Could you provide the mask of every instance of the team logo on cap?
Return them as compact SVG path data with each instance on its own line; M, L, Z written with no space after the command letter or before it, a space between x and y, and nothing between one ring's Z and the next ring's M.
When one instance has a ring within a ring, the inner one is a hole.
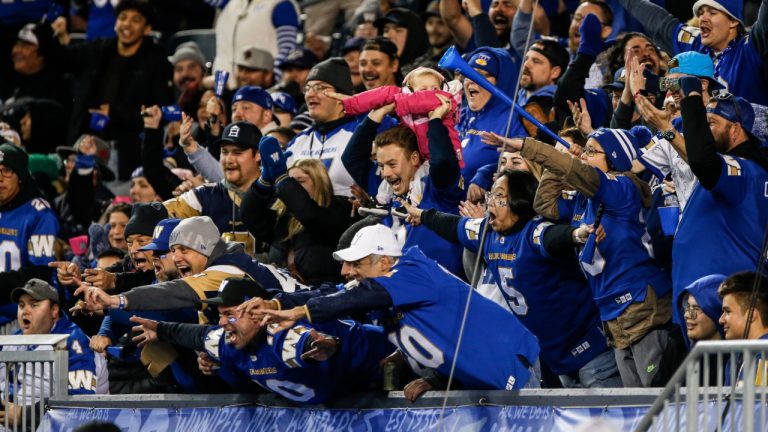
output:
M228 134L228 137L232 137L237 138L239 137L239 130L240 130L238 126L233 126L230 130Z
M484 54L480 54L475 60L475 63L481 66L486 66L490 60L489 56Z

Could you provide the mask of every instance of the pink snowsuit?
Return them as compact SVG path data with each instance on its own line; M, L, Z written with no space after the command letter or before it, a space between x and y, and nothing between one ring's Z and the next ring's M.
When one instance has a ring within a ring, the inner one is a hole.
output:
M416 135L420 154L425 160L429 160L429 154L427 134L429 118L428 113L441 105L440 99L435 94L441 94L451 100L451 109L442 119L447 129L460 166L464 167L463 155L459 138L455 127L459 119L459 107L461 103L462 93L460 85L457 81L458 91L453 88L451 93L441 90L424 90L412 93L407 87L385 86L369 90L346 99L342 102L347 115L359 115L388 104L395 102L395 110L402 123L414 131Z

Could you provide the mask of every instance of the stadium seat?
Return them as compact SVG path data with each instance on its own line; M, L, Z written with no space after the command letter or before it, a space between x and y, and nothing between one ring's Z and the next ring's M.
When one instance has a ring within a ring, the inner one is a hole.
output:
M196 42L204 54L208 62L212 62L216 54L215 33L213 29L194 29L181 31L174 34L168 39L167 46L167 52L169 56L173 54L177 46L185 42L192 41Z

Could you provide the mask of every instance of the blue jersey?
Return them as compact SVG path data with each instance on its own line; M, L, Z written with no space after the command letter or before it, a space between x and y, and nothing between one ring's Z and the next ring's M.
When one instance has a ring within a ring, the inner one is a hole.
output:
M0 214L0 272L15 270L28 266L46 266L55 259L54 250L55 239L59 229L58 221L48 202L42 198L35 198L17 207Z
M463 251L461 246L444 239L433 231L422 225L414 226L405 222L405 240L403 249L417 245L427 256L433 259L456 275L463 275L462 253ZM457 182L443 190L438 190L434 185L429 175L422 178L423 187L421 196L416 196L417 192L412 189L409 197L412 203L422 208L433 208L445 213L458 214L458 206L461 201L466 198L466 193L463 188L463 179L459 178ZM391 226L397 235L398 228L404 219L390 215L383 220L384 225ZM392 208L402 206L398 201L392 201Z
M82 395L100 393L106 393L107 378L105 361L89 347L89 339L77 325L68 319L65 314L56 321L49 334L67 334L68 366L68 395ZM11 385L6 389L12 401L22 405L31 405L43 394L51 394L50 381L51 377L50 368L43 368L39 363L35 368L30 367L18 373L16 385ZM36 346L9 346L3 347L3 351L40 351L50 348L46 346ZM2 376L6 376L5 363L0 368ZM7 385L7 381L3 380L3 385ZM22 334L20 329L15 334Z
M607 348L605 337L601 331L601 320L586 281L575 261L571 262L552 258L543 247L543 236L552 223L536 216L521 230L505 236L490 229L484 244L483 257L495 283L499 287L511 309L525 326L538 338L541 346L541 359L555 374L569 374L575 372ZM462 218L458 226L459 241L469 250L477 253L480 243L480 238L486 219Z
M119 1L117 0L93 0L89 2L88 24L86 31L86 40L91 40L99 38L106 38L115 37L115 31L114 29L116 20L115 13L115 7Z
M683 211L682 218L673 242L672 260L674 265L671 271L675 297L687 286L701 277L712 274L722 274L729 275L739 271L756 269L761 252L765 227L768 222L768 172L752 161L737 157L719 155L722 163L720 179L712 190L708 190L697 183ZM675 307L675 318L680 322L680 311Z
M672 37L675 54L687 51L695 51L707 54L713 57L715 64L714 76L725 85L731 93L746 99L750 102L768 106L768 70L755 43L751 38L751 32L746 33L731 41L726 49L720 55L715 56L710 48L702 44L699 28L680 24L674 31Z
M407 249L389 274L371 280L386 289L393 301L393 320L388 323L386 329L390 334L390 339L411 362L421 367L434 369L448 377L453 362L467 298L472 287L447 271L415 247ZM523 389L530 377L529 366L536 363L539 352L539 346L535 336L512 314L483 296L477 294L472 296L456 363L455 376L467 389Z
M640 215L643 208L642 198L637 188L631 179L625 176L607 174L595 169L600 176L600 186L593 198L589 199L581 193L564 194L559 198L558 209L562 211L572 210L570 217L572 226L577 227L583 224L593 224L598 204L602 203L605 207L601 223L607 235L595 248L593 260L589 264L580 260L580 264L592 289L593 295L603 321L610 321L620 316L631 303L644 301L649 284L660 299L671 290L671 284L667 277L653 260L651 241ZM561 213L561 218L568 213Z
M215 360L221 363L222 377L235 376L227 372L235 371L238 375L247 377L261 386L292 401L307 404L320 404L333 397L353 391L365 390L370 384L381 378L378 362L394 351L394 347L386 341L386 336L380 327L359 324L352 321L341 321L337 320L319 324L310 324L302 320L290 329L274 333L274 326L268 326L266 340L254 348L235 349L227 343L224 328L212 327L205 337L206 352ZM313 328L322 333L340 338L338 350L327 361L301 360L301 354ZM241 388L243 383L229 382L236 388Z

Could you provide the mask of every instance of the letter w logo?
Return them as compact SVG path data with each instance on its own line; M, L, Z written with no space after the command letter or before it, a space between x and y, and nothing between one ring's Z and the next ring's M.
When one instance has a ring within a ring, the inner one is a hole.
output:
M69 385L69 389L76 390L82 389L85 390L95 390L95 380L94 376L92 372L87 370L77 370L75 371L71 371L68 373Z
M49 257L54 255L54 244L55 240L53 235L33 235L30 239L29 245L28 246L30 255L37 257L41 257L48 256Z

